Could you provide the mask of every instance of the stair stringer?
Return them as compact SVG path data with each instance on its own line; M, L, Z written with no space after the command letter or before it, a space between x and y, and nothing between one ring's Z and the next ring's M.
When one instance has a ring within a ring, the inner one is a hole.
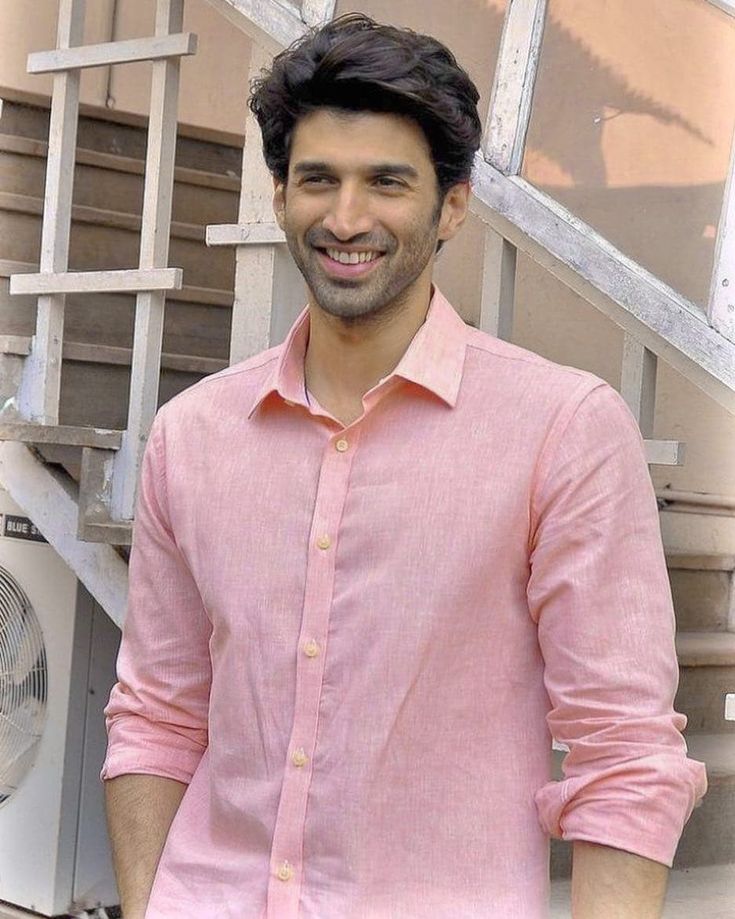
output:
M118 627L122 626L126 608L128 585L128 566L111 545L86 542L77 539L78 504L75 498L56 475L33 454L32 450L21 443L8 441L0 443L0 482L12 498L28 515L44 536Z

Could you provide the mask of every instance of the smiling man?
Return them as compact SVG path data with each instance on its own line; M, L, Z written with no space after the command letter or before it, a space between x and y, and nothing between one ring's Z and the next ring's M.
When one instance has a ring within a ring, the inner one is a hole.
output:
M683 715L672 709L677 680L673 614L655 502L639 429L620 396L598 376L558 364L467 326L432 282L435 257L467 217L471 165L480 140L477 90L448 50L434 39L349 14L310 34L277 57L250 96L274 182L274 210L310 295L284 343L202 381L161 408L151 430L141 477L130 567L130 597L114 688L106 710L110 744L104 766L110 828L125 919L541 919L549 914L549 836L573 840L573 919L657 919L661 914L667 875L684 824L706 789L704 765L686 757ZM550 776L551 735L569 747L561 782Z

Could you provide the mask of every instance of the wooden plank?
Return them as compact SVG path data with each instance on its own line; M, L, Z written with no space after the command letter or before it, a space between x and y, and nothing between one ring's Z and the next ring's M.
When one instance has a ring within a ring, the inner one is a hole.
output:
M122 435L121 431L78 426L56 425L42 425L33 423L15 422L0 422L0 440L39 444L49 444L103 448L107 450L119 450Z
M334 15L336 6L336 0L302 0L301 11L301 17L309 27L313 27L323 25L332 19Z
M117 521L131 520L134 513L138 476L148 432L157 409L164 320L165 294L161 289L138 293L136 305L127 429L124 435L121 449L115 457L110 516ZM168 58L152 63L150 114L146 160L145 185L140 246L140 269L162 269L168 262L178 109L180 58ZM183 23L183 0L156 0L155 36L163 36L181 31Z
M30 448L21 443L5 442L0 444L0 481L13 499L22 507L52 546L70 567L115 623L121 625L124 619L127 597L127 565L116 551L109 545L94 546L80 541L76 538L78 514L78 508L74 497L68 493L67 488L43 463L34 457Z
M24 273L10 276L10 294L53 294L113 292L159 291L182 287L183 271L179 268L165 268L163 269L137 269L79 272L70 272L58 274L34 274Z
M78 120L80 75L79 71L55 74L53 83L40 259L41 272L58 274L65 271L68 265L75 152ZM62 294L41 295L38 300L33 350L25 362L18 397L19 410L24 417L37 422L53 424L58 422L61 362L65 302ZM56 46L63 49L80 45L83 40L84 18L84 0L60 0Z
M12 354L21 356L25 356L29 354L31 349L31 338L28 336L0 335L0 353L5 354Z
M181 33L165 36L158 36L86 45L75 48L30 53L27 60L27 69L29 73L48 73L142 61L154 60L194 54L197 48L197 36L192 33Z
M80 470L79 511L77 537L82 541L109 543L116 545L131 545L132 528L130 524L111 521L109 515L114 458L112 451L88 448L82 450L82 461Z
M76 156L76 164L127 174L144 175L145 165L141 160L132 157L102 152L85 148L77 147ZM176 166L174 173L176 185L189 185L236 192L241 184L236 176L185 167ZM8 152L45 159L49 144L35 139L0 133L0 152Z
M520 174L532 104L537 68L541 49L547 0L514 0L507 5L499 54L494 80L483 147L484 158L503 174Z
M184 285L179 288L168 289L167 300L171 300L200 305L209 305L226 308L232 308L233 294L230 290ZM15 274L28 273L38 273L38 265L33 263L11 260L0 259L0 278L8 278Z
M125 366L132 366L133 350L128 348L79 342L64 342L63 359L85 363L92 363ZM228 365L226 361L222 359L201 357L197 355L179 354L163 352L161 356L160 368L189 373L210 374L225 369Z
M706 0L712 5L732 16L735 16L735 0Z
M274 246L238 246L236 253L236 264L229 360L231 364L241 361L269 347L271 340L271 320L276 252ZM271 227L273 220L272 195L272 179L263 159L260 129L251 111L247 112L242 163L238 226L249 227L256 223ZM271 56L264 48L252 45L249 76L251 80L270 64Z
M732 137L729 165L716 241L710 289L708 300L707 314L712 327L731 341L735 343L735 135Z
M253 39L254 43L273 55L299 38L305 33L307 26L296 12L279 3L266 0L206 0L209 4L234 25Z
M710 327L696 307L621 252L591 228L546 195L518 176L506 177L478 155L475 163L472 210L507 239L660 357L730 412L735 413L735 345Z
M646 460L649 465L683 465L685 457L685 445L681 442L665 440L654 440L644 439L645 450L646 454Z
M142 227L142 218L134 214L102 209L84 205L74 205L72 209L72 218L74 223L82 223L126 230L138 233ZM43 213L43 203L40 198L12 193L0 192L0 210L7 210L19 213L39 215ZM201 225L190 224L179 222L171 222L170 236L204 242L206 229Z
M655 354L626 332L624 339L620 392L638 423L643 437L652 437L653 433L656 389L657 358Z
M86 543L101 543L118 546L132 546L132 523L108 521L104 522L98 521L88 521L80 517L77 534L78 538Z
M207 225L206 230L206 242L208 246L261 245L285 244L286 240L283 232L275 222L252 222L245 224L231 224Z
M512 340L514 307L517 248L501 236L491 227L486 226L485 231L480 303L479 328L491 335L507 341Z
M0 259L0 277L8 278L14 274L25 273L38 273L38 264L31 263L13 260Z

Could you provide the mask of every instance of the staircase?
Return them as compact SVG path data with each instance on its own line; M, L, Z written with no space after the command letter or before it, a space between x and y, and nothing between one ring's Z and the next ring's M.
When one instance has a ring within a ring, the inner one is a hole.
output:
M79 0L64 0L58 52L35 55L35 67L63 72L50 122L48 111L6 100L0 118L0 305L0 478L115 621L121 622L135 482L143 444L155 407L204 376L265 348L282 335L302 297L301 281L287 260L282 234L272 223L269 180L256 143L237 149L175 134L175 56L190 53L195 42L181 34L181 0L158 0L157 34L169 41L169 56L157 59L152 101L158 118L147 147L145 128L83 116L76 125L72 60L76 67L91 66L91 59L139 60L151 50L142 39L136 52L105 45L103 51L80 48ZM523 251L621 326L626 331L621 391L642 429L650 463L677 464L683 461L683 444L652 438L657 360L661 357L730 411L735 411L735 336L720 282L733 260L728 214L735 205L735 191L725 199L708 315L624 256L581 221L519 177L546 10L545 0L518 0L508 6L483 151L478 155L473 210L486 224L480 328L499 337L510 337L517 251ZM735 593L732 557L670 555L668 564L676 610L681 681L675 706L690 718L685 734L691 755L707 763L710 791L687 825L675 861L676 870L735 863ZM272 53L333 13L334 2L306 0L299 9L284 1L209 0L211 7L253 38L251 74L256 74ZM70 144L77 149L70 245L47 225L41 240L45 163L48 158L46 221L62 223L70 184L64 170ZM169 234L165 188L147 186L142 177L147 156L150 174L164 175L175 144L173 204ZM551 871L558 884L570 874L571 845L553 841ZM73 536L54 520L59 508L79 519ZM156 250L147 231L164 228L171 244ZM561 778L562 752L552 752L554 773ZM274 300L285 307L277 315L270 311Z

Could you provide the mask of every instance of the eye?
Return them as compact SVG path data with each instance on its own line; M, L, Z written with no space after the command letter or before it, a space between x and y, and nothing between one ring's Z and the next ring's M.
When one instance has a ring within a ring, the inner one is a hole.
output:
M382 188L401 188L405 184L393 176L387 175L376 176L375 182Z
M331 177L321 174L316 174L314 175L308 175L303 178L302 184L314 185L325 184L331 181Z

